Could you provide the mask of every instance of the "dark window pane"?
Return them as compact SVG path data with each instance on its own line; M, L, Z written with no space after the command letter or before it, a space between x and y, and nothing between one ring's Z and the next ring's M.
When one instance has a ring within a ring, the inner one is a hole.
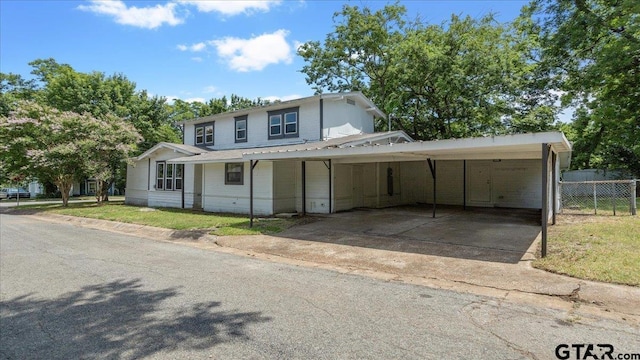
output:
M164 163L158 163L157 166L157 178L163 178L164 176Z
M202 127L197 127L196 130L196 140L195 138L196 144L203 144L204 140L204 128Z
M177 190L181 190L182 188L182 179L176 179L175 182L175 189Z
M156 189L161 190L163 189L163 185L164 181L163 179L158 179L157 182Z
M205 143L210 144L211 142L212 144L214 140L213 133L213 125L210 125L205 127Z
M172 181L174 180L170 179L166 179L166 188L164 189L168 190L172 190Z
M183 176L183 165L181 164L177 164L176 167L176 178L182 178Z

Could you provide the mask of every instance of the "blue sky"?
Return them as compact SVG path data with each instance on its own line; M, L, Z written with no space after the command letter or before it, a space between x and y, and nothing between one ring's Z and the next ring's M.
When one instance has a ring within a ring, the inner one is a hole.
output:
M2 0L0 4L0 71L16 73L29 77L30 68L28 62L40 58L53 58L60 63L67 63L80 72L100 71L107 74L122 73L137 84L137 89L172 99L204 100L234 93L248 98L287 99L312 95L313 91L300 71L305 62L295 54L297 44L313 40L322 41L333 28L332 14L346 4L382 9L386 1L172 1L48 1ZM453 13L477 17L493 11L499 21L512 21L528 1L403 1L410 17L420 16L424 21L435 24L446 21Z

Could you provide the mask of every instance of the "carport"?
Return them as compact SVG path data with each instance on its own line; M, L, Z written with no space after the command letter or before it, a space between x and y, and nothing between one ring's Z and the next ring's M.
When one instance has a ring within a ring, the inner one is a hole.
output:
M244 154L243 158L250 161L252 168L257 161L264 160L272 161L293 160L300 161L302 169L302 196L303 212L306 204L305 191L306 187L305 164L309 161L322 161L327 168L329 213L347 209L349 205L339 206L337 192L353 183L353 174L350 183L338 182L339 166L377 164L370 181L375 183L377 200L372 207L393 206L380 201L386 196L382 190L386 188L388 197L392 199L396 182L391 164L402 170L401 166L408 168L407 164L415 164L414 169L404 171L405 178L420 179L426 175L425 183L429 182L430 197L425 194L424 199L431 203L432 217L436 217L438 205L461 201L462 207L473 206L525 208L535 207L541 210L542 256L546 256L547 227L550 220L553 224L558 206L556 192L560 169L568 167L571 153L571 145L561 132L539 133L460 139L381 144L364 143L354 146L288 151L264 151ZM492 193L484 197L490 200L484 203L482 195L496 186L492 177L482 178L483 174L492 174L497 168L501 175L495 175L505 190L499 200ZM408 188L422 186L422 181L414 181ZM249 183L254 183L252 174ZM351 187L354 192L358 187Z

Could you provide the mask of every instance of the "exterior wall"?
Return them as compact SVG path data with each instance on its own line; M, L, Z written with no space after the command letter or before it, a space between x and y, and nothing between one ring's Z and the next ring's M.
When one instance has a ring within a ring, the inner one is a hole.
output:
M306 161L306 212L311 213L329 213L329 170L322 161ZM296 211L302 212L302 188L296 190L297 194L296 199ZM300 169L296 174L296 183L302 184L302 173ZM301 163L297 161L296 168L301 169Z
M196 192L195 189L195 165L191 164L185 164L183 174L184 201L184 207L189 209L194 208L194 197Z
M426 179L424 162L385 162L383 163L341 164L334 165L334 185L335 211L342 211L351 209L355 207L384 207L424 202L425 187ZM388 167L392 169L393 195L388 194L387 171Z
M436 173L436 196L437 204L456 205L463 205L464 199L464 172L463 161L435 161ZM427 162L425 160L424 165L424 171L426 175L425 182L425 203L433 203L433 178Z
M541 160L504 160L498 163L493 163L493 173L492 175L494 196L493 197L494 206L499 207L534 208L541 208L542 184L541 174L542 168ZM549 160L549 196L552 196L551 187L553 183L551 177L551 160ZM549 201L549 206L553 206L553 201Z
M296 212L296 195L297 191L296 176L299 162L291 161L282 161L278 162L273 162L273 209L274 213L289 212Z
M146 206L148 205L148 177L149 163L147 158L134 163L134 165L128 165L127 168L126 180L125 199L126 204Z
M367 113L364 108L357 104L354 105L347 103L347 99L337 100L328 99L323 101L323 138L328 139L349 135L374 132L374 125L373 116Z
M268 116L267 111L239 112L229 115L228 117L216 119L214 127L214 145L207 148L219 150L224 149L247 148L284 145L301 143L307 141L318 141L320 136L320 123L319 102L311 102L299 105L298 122L299 129L298 137L284 138L268 140ZM247 115L247 142L235 143L235 117ZM195 145L195 124L190 123L185 125L184 139L184 143L190 145ZM269 111L273 110L277 110L277 108L269 108ZM283 105L283 109L288 107Z
M225 163L207 164L203 165L203 184L202 203L203 210L211 212L219 212L248 214L250 205L250 162L244 162L243 185L225 185ZM266 161L260 161L254 169L254 215L273 215L273 163Z
M353 165L336 164L333 168L333 188L334 186L333 194L335 201L334 207L335 211L341 211L348 210L354 207L354 199L353 199L355 192L353 188Z
M503 160L496 162L489 160L470 160L466 162L467 166L466 178L467 186L467 206L490 207L525 208L537 209L541 208L541 160L530 160ZM437 187L437 204L452 205L463 205L464 200L463 173L464 175L463 161L436 161ZM428 203L433 203L433 181L427 165L426 194L425 198Z
M306 141L320 141L320 100L299 104L299 137L268 140L268 119L267 110L257 111L237 112L226 117L216 119L214 127L214 145L207 148L214 149L228 149L262 147L300 143ZM362 104L349 104L346 99L339 100L326 98L323 102L323 138L335 138L349 135L374 132L374 125L373 116L365 111ZM235 117L247 115L247 142L235 143ZM184 144L195 145L195 124L187 123L184 130ZM269 107L269 111L278 109ZM287 108L286 104L281 108Z
M155 189L156 185L156 162L168 160L184 156L184 154L167 149L162 149L157 151L151 156L135 163L135 167L128 166L127 171L127 187L125 193L125 203L129 204L144 205L154 207L169 207L182 208L182 190L176 190L168 191ZM193 169L186 166L183 172L183 188L193 177ZM185 193L185 206L186 208L187 197Z

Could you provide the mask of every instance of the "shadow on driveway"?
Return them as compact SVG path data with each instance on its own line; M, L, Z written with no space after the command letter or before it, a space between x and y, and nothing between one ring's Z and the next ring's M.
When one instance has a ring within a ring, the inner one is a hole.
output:
M465 211L460 207L438 206L435 220L432 215L430 206L404 206L395 208L379 209L361 209L319 217L317 221L294 227L277 235L281 237L401 252L505 263L519 263L540 232L540 210L481 208L469 208Z
M247 339L245 328L251 324L268 322L271 318L262 316L260 312L232 312L217 310L219 302L202 303L180 310L161 308L162 302L178 295L178 291L173 288L155 291L143 290L139 280L131 280L88 286L55 299L39 299L28 295L0 301L0 330L2 341L1 357L13 359L40 358L63 358L67 359L90 358L143 358L157 353L179 349L206 349L223 342Z

